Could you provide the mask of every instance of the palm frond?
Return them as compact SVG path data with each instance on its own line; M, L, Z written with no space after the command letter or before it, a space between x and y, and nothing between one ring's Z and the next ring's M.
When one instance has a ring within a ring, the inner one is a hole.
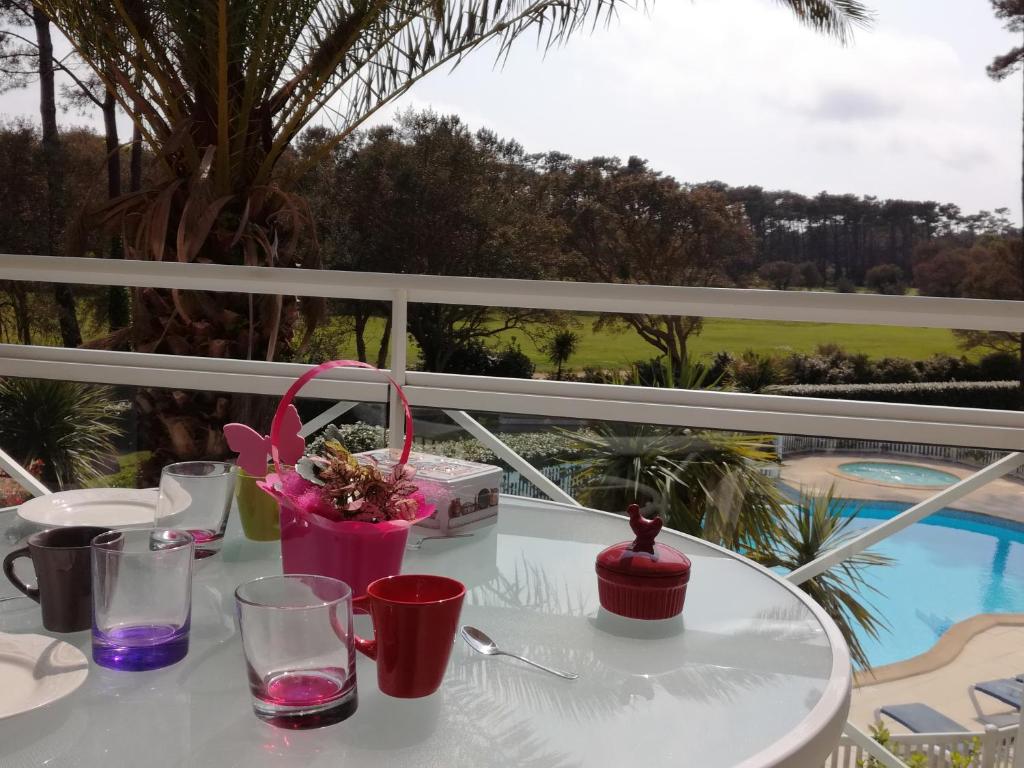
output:
M775 540L768 549L754 549L749 556L767 567L784 568L791 571L815 560L854 537L856 533L847 529L857 516L857 509L850 500L836 497L834 486L824 491L802 492L795 504L789 508ZM801 589L817 601L836 623L846 640L855 664L867 669L871 666L856 631L858 627L873 639L888 627L865 596L877 591L865 578L866 571L872 567L891 565L890 557L864 550L800 585Z
M65 381L7 378L0 381L0 444L17 447L16 459L26 467L37 459L43 461L43 479L63 489L98 477L104 464L116 455L115 440L123 434L118 424L119 413L110 388Z
M873 15L866 5L858 0L776 0L781 4L791 9L798 19L813 29L835 37L844 43L848 42L855 27L868 27L873 19Z
M775 460L773 442L769 436L681 430L649 425L625 425L599 424L589 433L565 433L575 442L574 453L585 457L575 461L580 467L581 501L589 506L621 513L632 503L640 503L647 515L659 514L670 527L738 550L765 545L773 540L784 503L773 483L759 471L759 463Z

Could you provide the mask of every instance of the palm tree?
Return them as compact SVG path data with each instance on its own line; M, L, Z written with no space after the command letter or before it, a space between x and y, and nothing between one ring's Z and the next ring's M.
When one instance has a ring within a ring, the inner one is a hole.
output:
M502 59L521 35L534 30L548 47L561 44L574 34L638 0L226 0L34 0L131 117L158 162L152 183L99 206L82 219L84 227L122 234L127 258L254 265L319 266L308 205L294 191L297 179L365 121L428 74L493 40ZM299 314L306 314L306 339L315 326L317 303L282 296L208 295L197 292L143 290L133 295L133 325L108 341L113 347L129 339L137 351L243 358L289 359ZM226 449L218 436L220 423L229 419L227 399L207 395L160 394L149 390L140 409L141 425L161 454L206 454ZM805 24L841 39L868 15L860 0L783 0ZM334 123L333 139L299 162L288 152L293 139L318 116Z
M775 540L769 548L756 548L747 555L766 567L793 570L813 561L856 535L847 529L858 513L848 499L836 498L834 486L824 491L801 492L796 503L789 508ZM875 639L885 627L884 621L875 614L871 605L864 600L863 594L876 590L864 578L864 571L870 567L892 564L891 558L864 550L803 583L800 588L817 601L836 623L847 642L854 662L863 668L870 668L870 663L856 633L857 626Z
M585 456L575 461L581 468L578 477L582 487L578 497L585 505L622 514L631 503L640 503L645 514L659 514L671 528L741 551L772 546L778 533L778 521L784 516L784 501L770 478L759 472L759 465L776 460L771 437L767 436L686 430L648 425L599 424L591 433L570 433L574 440L574 452Z
M563 366L577 350L581 337L575 332L568 330L560 330L554 334L545 345L543 349L550 362L556 366L556 379L561 381L563 373Z

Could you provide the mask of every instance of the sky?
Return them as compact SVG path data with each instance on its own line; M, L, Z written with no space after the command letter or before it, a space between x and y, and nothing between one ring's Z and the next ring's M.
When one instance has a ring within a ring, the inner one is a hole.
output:
M957 203L966 211L1009 207L1016 222L1021 222L1021 74L997 84L985 76L986 63L1016 43L992 15L988 0L866 0L876 10L872 28L858 31L847 47L804 28L774 0L657 0L647 12L624 9L610 25L575 37L565 47L543 53L530 37L521 40L506 63L496 68L493 49L480 49L452 72L440 71L422 81L377 120L388 120L396 110L428 108L461 115L472 127L487 127L535 152L557 150L581 157L608 155L645 157L652 166L686 183L717 179L733 185L753 184L812 195L822 191ZM0 112L6 116L34 114L36 94L24 92L0 95ZM99 116L68 115L65 122L100 125Z

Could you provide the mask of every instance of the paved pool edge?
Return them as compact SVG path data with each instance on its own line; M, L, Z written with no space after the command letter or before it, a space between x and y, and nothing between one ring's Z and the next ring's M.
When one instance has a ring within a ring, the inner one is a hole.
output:
M951 663L958 656L969 641L980 633L998 626L1024 626L1024 613L990 613L976 615L952 625L930 649L909 659L877 667L870 670L860 670L855 672L854 681L855 688L900 680L909 677L935 671Z

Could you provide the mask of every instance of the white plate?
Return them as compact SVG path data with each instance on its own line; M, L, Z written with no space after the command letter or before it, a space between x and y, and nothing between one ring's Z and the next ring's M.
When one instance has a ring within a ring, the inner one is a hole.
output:
M81 651L65 642L37 634L12 634L0 633L0 688L3 692L0 702L0 720L45 706L69 695L83 683L88 674L88 661Z
M154 489L141 490L108 488L64 491L31 499L23 503L18 509L18 515L25 520L45 526L91 525L110 528L154 524L158 491Z

